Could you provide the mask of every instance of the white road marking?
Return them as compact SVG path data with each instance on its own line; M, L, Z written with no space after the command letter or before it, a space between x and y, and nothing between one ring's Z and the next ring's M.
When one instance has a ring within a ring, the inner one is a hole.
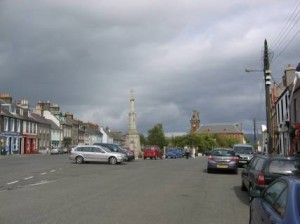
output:
M56 172L56 170L52 170L49 172L53 173L51 172Z
M35 176L31 176L24 178L24 180L28 180L33 178Z
M43 173L39 174L41 175L46 175L48 173L45 172Z
M42 181L32 184L26 185L29 186L35 186L45 184L47 184L55 181L53 180L54 181L43 180Z
M11 182L5 184L10 185L11 185L19 182L20 181L15 181Z

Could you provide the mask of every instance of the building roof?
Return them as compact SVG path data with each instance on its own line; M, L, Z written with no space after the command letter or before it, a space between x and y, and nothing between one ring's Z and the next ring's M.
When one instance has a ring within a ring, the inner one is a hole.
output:
M49 120L35 113L31 113L31 116L38 122L44 124L50 125L50 124Z
M60 127L55 124L52 120L48 119L47 119L49 122L51 126L51 129L56 130L61 130Z
M203 125L199 128L198 132L200 133L204 133L209 134L209 133L214 134L243 134L243 133L240 127L236 124L206 124L208 125Z

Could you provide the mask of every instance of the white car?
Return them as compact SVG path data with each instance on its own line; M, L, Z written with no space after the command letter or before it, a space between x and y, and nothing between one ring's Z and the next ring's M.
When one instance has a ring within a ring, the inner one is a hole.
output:
M52 148L51 150L50 148L50 153L51 155L58 154L63 154L64 153L62 148Z
M71 150L69 158L73 161L80 164L85 162L85 161L106 162L113 165L121 162L126 161L127 158L125 154L120 153L116 152L113 152L108 149L107 148L96 145L80 145L75 147Z

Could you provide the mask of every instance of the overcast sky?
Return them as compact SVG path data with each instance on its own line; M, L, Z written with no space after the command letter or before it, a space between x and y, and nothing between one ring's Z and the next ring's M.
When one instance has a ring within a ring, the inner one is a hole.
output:
M271 65L272 77L279 84L285 68L290 64L295 68L300 60L300 48L299 19L300 15L299 0L212 0L208 1L202 0L69 0L0 0L0 93L10 93L14 100L28 99L32 108L39 101L49 101L59 105L63 113L70 112L78 119L93 122L116 131L126 132L128 128L128 121L130 90L134 91L138 131L144 134L157 123L162 123L165 132L187 132L190 127L189 121L194 110L200 112L201 124L240 124L245 132L253 130L253 119L256 119L258 127L265 122L265 100L263 72L245 73L245 68L263 69L262 57L264 41L266 38L270 49L274 54Z

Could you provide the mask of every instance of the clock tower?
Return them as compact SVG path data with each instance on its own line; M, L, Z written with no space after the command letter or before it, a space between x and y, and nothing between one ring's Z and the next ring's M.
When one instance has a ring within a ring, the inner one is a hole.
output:
M200 117L199 112L198 112L194 110L192 114L192 116L190 120L190 123L191 127L190 132L195 132L199 130L200 124Z

